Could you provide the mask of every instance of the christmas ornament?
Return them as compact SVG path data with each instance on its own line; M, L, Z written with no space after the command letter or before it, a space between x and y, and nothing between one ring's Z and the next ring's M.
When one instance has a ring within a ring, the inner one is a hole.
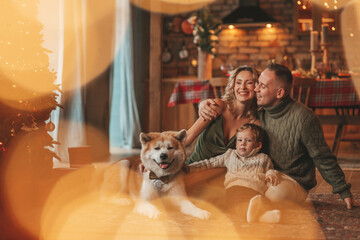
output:
M54 131L55 129L55 124L51 121L47 123L45 127L46 130L50 132Z

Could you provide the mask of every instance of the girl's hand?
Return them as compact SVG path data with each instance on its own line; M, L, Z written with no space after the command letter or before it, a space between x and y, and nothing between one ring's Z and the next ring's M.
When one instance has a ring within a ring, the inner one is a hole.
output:
M277 186L279 183L278 177L274 175L268 175L265 180L267 181L265 182L271 182L269 183L273 186Z
M211 121L212 120L219 116L222 112L224 105L224 104L219 98L218 100L212 99L208 99L201 101L199 104L199 109L198 111L199 117L203 119L204 121L209 120Z

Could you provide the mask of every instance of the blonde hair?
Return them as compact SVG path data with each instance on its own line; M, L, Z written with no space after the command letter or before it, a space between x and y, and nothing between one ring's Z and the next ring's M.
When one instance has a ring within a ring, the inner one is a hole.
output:
M237 134L247 129L251 129L253 132L255 136L256 142L260 142L262 143L264 139L264 134L263 129L259 126L255 124L251 123L245 123L245 124L241 126L241 127L237 129Z
M251 73L255 83L258 83L258 79L259 75L258 71L254 68L246 65L242 65L235 69L230 76L227 85L225 89L225 93L222 97L222 99L229 108L229 109L231 113L235 113L235 98L236 100L234 89L236 76L241 72L244 71L248 71ZM255 97L250 108L250 112L248 114L256 115L256 111L257 107Z

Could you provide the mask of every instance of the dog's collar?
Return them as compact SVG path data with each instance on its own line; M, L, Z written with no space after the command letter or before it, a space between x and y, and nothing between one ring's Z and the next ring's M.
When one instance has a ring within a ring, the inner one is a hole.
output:
M160 190L164 184L168 184L172 179L182 171L183 171L186 173L188 173L188 169L184 166L181 170L176 173L175 174L158 177L154 172L150 171L149 175L149 179L152 180L155 187ZM143 164L139 164L139 169L141 173L144 173L148 171Z
M166 184L169 183L170 179L170 176L169 175L165 176L157 177L155 173L151 171L150 171L149 175L149 179L152 180L160 180L164 183Z

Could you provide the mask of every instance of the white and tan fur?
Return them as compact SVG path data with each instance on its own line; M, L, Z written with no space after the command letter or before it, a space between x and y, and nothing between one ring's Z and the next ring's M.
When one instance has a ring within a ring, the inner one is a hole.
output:
M183 145L186 138L186 131L182 130L178 132L146 133L140 133L140 139L142 146L140 161L136 159L125 160L121 160L108 166L104 170L104 179L101 189L101 195L103 200L108 200L123 205L130 204L135 199L135 211L150 218L158 218L160 211L151 201L159 197L166 197L172 204L177 206L182 213L202 219L209 219L210 213L197 207L188 199L185 191L183 166L186 159L185 149ZM151 171L159 178L167 175L170 181L166 183L158 179L150 179Z

